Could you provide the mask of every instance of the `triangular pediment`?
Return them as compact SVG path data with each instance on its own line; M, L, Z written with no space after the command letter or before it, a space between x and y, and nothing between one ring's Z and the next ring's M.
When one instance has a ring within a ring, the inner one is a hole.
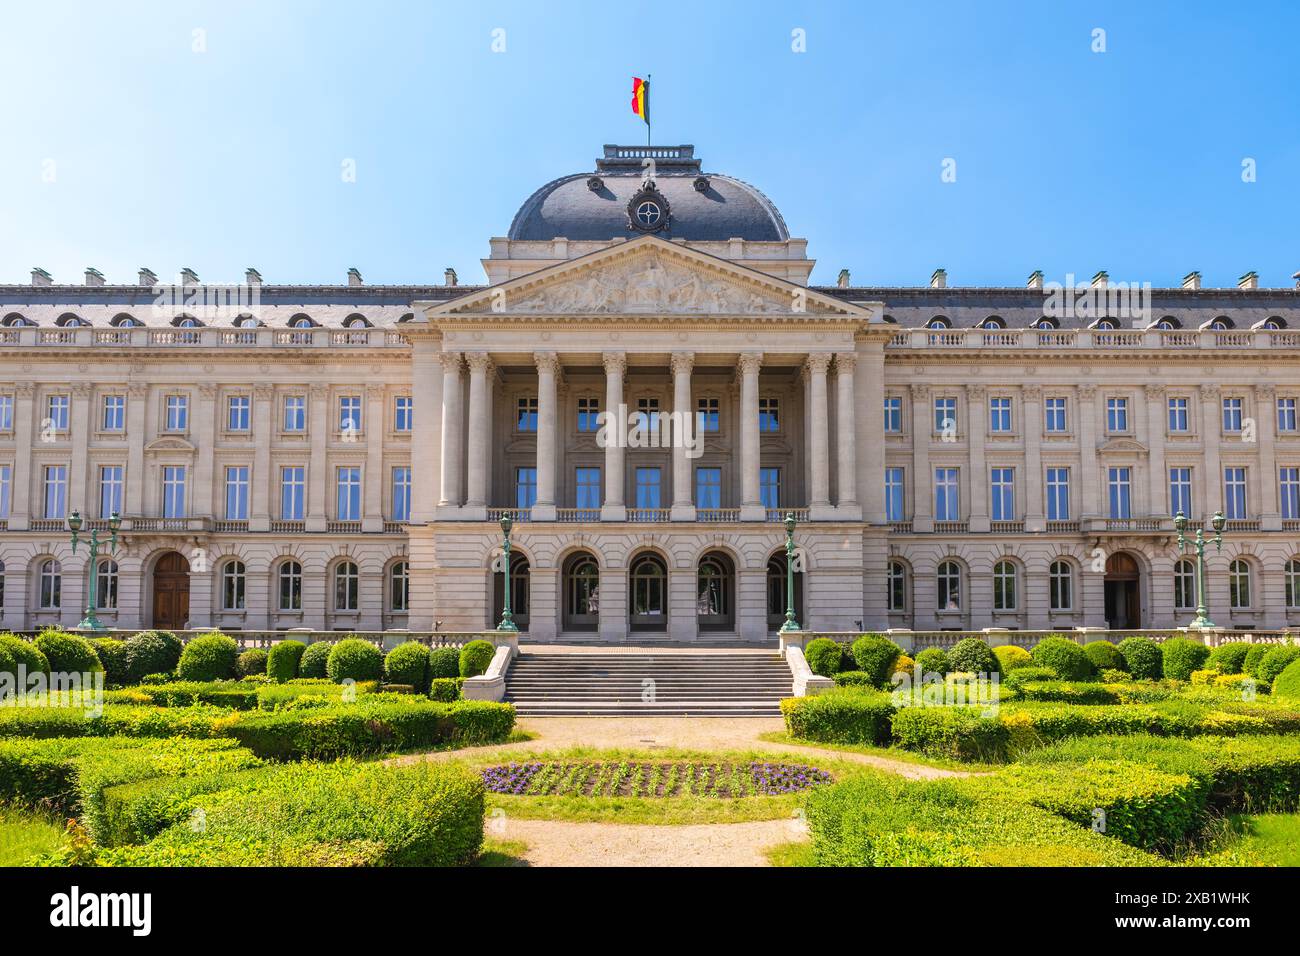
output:
M868 323L881 320L873 311L711 255L654 237L640 237L428 308L426 314L432 323L473 316L582 316L586 315L751 316L774 320L781 317L838 319Z

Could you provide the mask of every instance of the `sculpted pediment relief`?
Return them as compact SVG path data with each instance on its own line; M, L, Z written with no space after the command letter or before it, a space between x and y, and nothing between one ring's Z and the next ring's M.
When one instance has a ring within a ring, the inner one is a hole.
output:
M195 452L197 447L185 439L175 436L163 436L145 445L145 451L150 453L159 452Z
M1112 438L1099 447L1099 452L1103 454L1109 453L1122 454L1135 454L1144 455L1148 453L1148 447L1137 441L1127 438Z

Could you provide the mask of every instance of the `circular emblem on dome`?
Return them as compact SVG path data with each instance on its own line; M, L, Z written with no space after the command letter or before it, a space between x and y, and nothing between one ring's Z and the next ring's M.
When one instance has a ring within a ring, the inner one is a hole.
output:
M592 176L587 179L587 188L592 192L600 192L604 187L604 182L599 176Z
M671 218L669 205L666 199L657 189L653 181L646 181L632 197L627 206L628 227L644 233L654 233L667 228Z

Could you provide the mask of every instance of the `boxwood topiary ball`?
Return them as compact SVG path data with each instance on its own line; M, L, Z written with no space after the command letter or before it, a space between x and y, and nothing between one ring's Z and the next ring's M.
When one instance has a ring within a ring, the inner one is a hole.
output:
M1272 683L1272 696L1294 700L1300 700L1300 660L1294 660L1286 666Z
M458 649L453 647L437 647L429 650L429 672L430 680L454 679L459 677L459 667L460 653Z
M1006 644L993 648L994 654L998 660L1004 675L1017 668L1032 665L1032 656L1026 649L1018 645Z
M836 642L828 638L816 638L808 643L804 649L804 656L812 672L817 675L829 677L833 676L841 670L843 652L841 646Z
M259 648L245 650L237 659L237 674L242 677L260 675L266 675L269 655L267 651Z
M852 655L858 670L869 675L869 679L874 686L882 688L890 686L894 665L903 651L897 644L878 634L866 634L852 644Z
M185 645L176 669L178 678L187 681L206 682L229 679L235 677L239 651L236 640L217 631L194 638Z
M918 678L928 674L945 675L949 669L948 655L942 648L932 647L923 650L916 654L914 671Z
M1257 669L1260 662L1273 645L1266 644L1253 644L1244 659L1242 672L1252 677L1256 676Z
M1109 641L1102 640L1086 643L1083 649L1088 658L1099 672L1107 669L1124 671L1127 666L1124 658L1115 645Z
M339 684L345 680L366 681L379 680L383 674L383 654L375 645L367 641L353 637L344 639L333 646L328 656L326 669L327 677Z
M17 676L16 668L20 665L24 666L26 674L49 674L49 664L43 653L37 649L33 643L10 633L0 634L0 645L12 658L15 668L13 672Z
M1222 674L1238 674L1242 673L1247 656L1254 645L1247 642L1228 642L1215 647L1211 652L1208 664Z
M985 642L977 638L966 638L957 642L948 652L948 673L1001 674L1001 668L997 657Z
M421 642L409 641L392 649L385 657L384 668L387 681L392 684L409 685L421 694L427 692L428 687L429 655L428 650Z
M459 662L459 677L466 678L478 676L486 672L495 654L495 647L490 642L483 640L474 640L465 645L461 650Z
M1202 668L1210 655L1210 649L1201 643L1184 638L1174 638L1164 642L1161 648L1163 660L1163 673L1166 678L1184 681L1189 681L1193 672Z
M1273 646L1262 658L1257 667L1255 676L1259 681L1271 684L1281 675L1289 665L1300 658L1300 645L1285 644Z
M327 663L333 645L327 641L319 641L308 645L299 662L299 674L300 678L322 679L327 677Z
M92 673L104 669L94 648L85 638L56 629L48 629L38 634L34 642L35 646L47 658L51 673L78 674Z
M1072 640L1059 636L1049 636L1037 644L1030 653L1035 665L1050 668L1056 672L1060 679L1068 681L1079 681L1092 680L1097 677L1097 670L1083 648Z
M130 679L127 646L124 641L107 638L100 638L91 641L105 671L105 681L110 684L121 685L128 683Z
M183 649L182 641L170 632L162 630L148 630L137 633L127 640L127 656L129 673L131 682L140 682L145 675L170 673L176 669Z
M273 681L281 683L295 679L298 675L301 660L307 647L304 643L294 640L284 640L273 645L268 655L266 673Z
M1163 656L1159 645L1149 638L1138 636L1123 639L1117 646L1126 663L1128 671L1134 679L1145 680L1159 680L1163 674Z

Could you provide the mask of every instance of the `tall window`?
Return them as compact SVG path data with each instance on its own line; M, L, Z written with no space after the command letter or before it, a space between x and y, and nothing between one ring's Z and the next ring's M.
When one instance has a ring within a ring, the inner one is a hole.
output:
M1168 418L1168 432L1173 433L1186 433L1190 430L1189 409L1189 400L1185 397L1170 397L1167 402Z
M47 402L47 418L49 427L57 431L65 431L69 430L70 412L70 396L63 394L48 395Z
M227 466L225 470L225 519L230 520L247 520L249 508L249 467L245 465L238 466Z
M959 468L936 468L934 482L934 519L938 521L959 521L961 515L959 481Z
M1012 431L1012 400L1008 397L992 397L989 401L989 427L991 433L1008 433Z
M66 514L67 477L67 465L50 465L44 467L44 517L48 519L63 519Z
M126 398L122 395L105 395L103 399L102 416L102 430L108 432L119 432L125 430L125 408Z
M1242 467L1226 467L1224 471L1224 516L1229 519L1245 519L1247 515L1246 469Z
M717 397L704 396L697 399L697 420L701 423L703 432L718 432L720 428L720 403Z
M359 573L357 565L351 561L343 561L336 566L334 574L334 610L339 611L354 611L358 609L359 593Z
M355 521L361 519L361 468L357 466L341 466L336 469L336 518L342 521Z
M955 611L961 609L961 576L960 567L955 561L943 561L937 568L936 577L937 609L941 611Z
M905 612L907 608L906 595L907 569L903 563L898 561L890 561L888 569L888 610L892 612Z
M1243 423L1243 399L1239 397L1227 397L1222 400L1223 432L1241 432Z
M409 564L405 561L398 561L391 566L389 577L389 610L396 612L406 612L409 608Z
M1180 512L1188 517L1193 515L1192 502L1191 467L1174 467L1169 469L1169 498L1171 515L1176 515Z
M601 495L601 469L597 467L582 467L575 470L575 505L585 513L581 516L586 520L598 520L602 500Z
M1111 433L1123 433L1128 431L1128 399L1121 397L1109 397L1107 401L1107 430Z
M719 468L709 467L705 468L696 468L696 507L703 509L717 509L721 507L721 472Z
M283 431L294 433L306 431L306 397L301 395L289 395L284 398L283 414L284 418L283 425Z
M1016 514L1014 495L1014 469L1006 467L991 468L991 520L998 521L1008 521L1015 520Z
M594 558L588 553L579 553L571 556L565 563L563 571L563 625L566 630L584 630L593 631L597 629L599 616L599 568Z
M186 466L164 466L163 471L163 484L162 517L167 518L180 518L186 516Z
M411 506L411 466L397 466L392 469L391 506L391 520L399 522L409 521Z
M188 395L168 395L165 399L165 430L171 432L185 432L188 427Z
M1229 590L1230 606L1232 610L1249 609L1252 605L1251 582L1251 568L1249 562L1243 559L1236 559L1229 564Z
M58 609L61 605L61 565L57 560L47 559L41 563L39 573L39 605L41 609Z
M657 431L660 424L660 403L658 397L644 396L637 399L637 428L644 430Z
M101 466L99 470L99 517L108 519L114 512L122 513L123 508L124 472L123 466L117 465Z
M660 469L656 467L637 467L635 473L635 503L637 509L656 509L661 507L660 484Z
M1109 467L1108 474L1109 516L1113 519L1131 519L1131 469L1127 467Z
M1277 398L1277 427L1279 432L1288 432L1293 433L1297 431L1297 401L1294 397Z
M101 558L96 563L96 608L102 610L112 610L118 607L118 564L110 558Z
M341 433L355 433L361 430L362 426L361 407L361 397L357 395L345 395L339 397L339 407L338 428Z
M1190 610L1196 607L1195 593L1195 564L1189 559L1180 559L1174 565L1174 604L1177 610Z
M1279 484L1282 518L1291 520L1300 519L1300 468L1294 467L1282 467L1279 472Z
M300 465L281 467L281 501L280 516L282 520L295 521L303 521L305 506L305 467Z
M302 567L300 563L294 560L283 561L277 573L279 599L278 606L280 611L302 611Z
M0 394L0 431L7 432L13 430L14 424L14 396L10 394Z
M598 431L600 426L600 401L598 397L592 396L578 397L577 408L578 415L577 430L581 433L593 433Z
M1300 608L1300 559L1293 558L1286 563L1284 576L1286 605L1288 609L1295 609Z
M779 468L769 467L760 468L760 500L765 510L770 512L778 510L782 504L781 481L781 472Z
M516 471L516 507L520 509L531 509L536 502L537 496L537 469L533 467L518 467Z
M1068 611L1073 609L1073 570L1068 561L1058 560L1051 563L1049 570L1049 595L1050 609L1054 611Z
M903 432L902 415L902 396L891 395L884 398L884 429L885 433L899 434Z
M780 406L779 399L775 397L759 397L759 432L778 432L780 427Z
M5 464L0 466L0 519L10 517L12 488L12 465ZM4 607L0 603L0 608Z
M521 432L536 432L538 427L538 398L534 396L522 396L517 399L516 431Z
M1017 609L1016 576L1016 567L1014 563L1009 561L999 561L994 565L993 574L993 602L995 610L1009 611Z
M1055 467L1046 469L1046 499L1047 519L1054 521L1070 521L1070 477L1068 468Z
M1045 430L1049 433L1063 433L1067 431L1067 406L1065 397L1047 397L1045 401L1044 409L1045 417Z
M394 400L394 430L398 432L411 432L413 427L413 400L411 396L396 396Z
M251 398L247 395L233 395L228 397L227 422L227 430L245 432L250 430L251 412Z
M223 564L221 573L222 605L222 610L243 610L245 606L246 580L246 572L245 565L237 560L231 560Z
M936 397L933 402L934 420L934 432L939 433L954 433L957 426L957 399L953 397Z
M890 467L885 469L885 497L886 519L892 522L906 521L904 471L903 467Z
M630 612L630 622L633 629L658 630L666 629L668 604L666 567L658 556L653 554L642 554L634 558L629 570L631 589Z

